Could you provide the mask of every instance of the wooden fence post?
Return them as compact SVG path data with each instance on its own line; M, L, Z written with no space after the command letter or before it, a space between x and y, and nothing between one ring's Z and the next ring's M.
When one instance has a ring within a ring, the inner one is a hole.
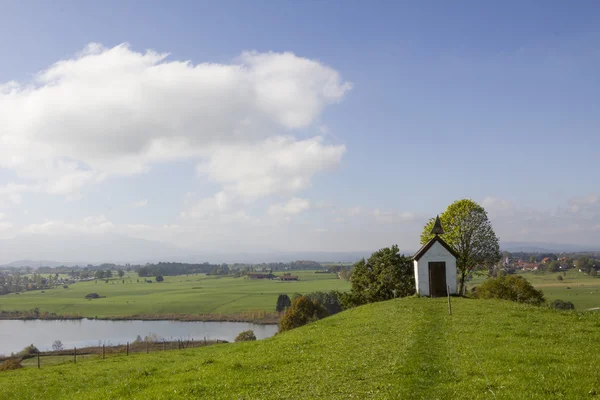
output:
M37 368L40 369L40 353L38 349L37 356Z
M166 343L164 339L163 342L163 351L166 351Z
M76 364L76 347L74 347L74 364Z
M450 288L448 285L447 287L448 303L449 315L452 315L451 301L450 296Z
M129 353L129 342L127 342L126 345L126 354L128 357Z
M105 346L103 343L102 348L102 359L105 359Z
M146 345L146 352L148 355L149 351L149 343L147 340Z
M191 347L194 348L194 341L192 337L191 342Z

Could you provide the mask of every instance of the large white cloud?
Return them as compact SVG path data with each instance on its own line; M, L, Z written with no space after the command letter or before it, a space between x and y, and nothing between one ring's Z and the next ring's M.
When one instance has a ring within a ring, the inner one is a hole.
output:
M199 158L210 179L224 183L233 194L245 197L257 197L279 191L294 191L306 187L313 173L339 162L345 147L327 144L320 138L298 140L292 136L294 131L314 125L326 106L340 101L351 87L335 70L319 62L287 53L243 53L231 64L199 63L169 60L167 54L150 51L143 53L133 51L125 44L110 48L91 44L73 58L62 60L36 75L35 80L28 84L9 82L0 86L0 166L15 171L22 181L14 184L28 184L31 191L65 194L113 175L129 175L147 171L153 163L185 158ZM257 164L252 155L268 156L268 162ZM236 159L229 172L223 161Z

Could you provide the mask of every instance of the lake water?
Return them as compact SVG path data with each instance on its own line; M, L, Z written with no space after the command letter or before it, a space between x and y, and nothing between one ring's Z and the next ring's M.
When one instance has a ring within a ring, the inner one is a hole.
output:
M17 352L31 344L43 351L51 350L52 343L56 340L60 340L66 350L75 347L79 348L104 344L109 345L123 344L134 341L138 335L143 337L155 334L160 338L165 340L190 339L198 340L203 338L233 341L239 332L246 330L253 330L258 340L273 336L277 330L277 325L259 325L237 322L192 322L170 321L115 321L82 319L78 320L0 320L0 354L8 355L12 352Z

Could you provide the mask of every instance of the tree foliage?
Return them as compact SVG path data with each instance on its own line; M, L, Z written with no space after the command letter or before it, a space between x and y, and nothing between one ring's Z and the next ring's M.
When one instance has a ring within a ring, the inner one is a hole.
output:
M291 306L291 301L288 295L286 294L280 294L278 297L276 307L276 312L282 312L286 309Z
M340 301L338 292L334 291L326 292L317 291L319 292L313 292L306 295L307 297L316 302L322 306L326 309L328 315L333 315L337 313L342 311L342 307Z
M64 349L64 347L61 341L59 340L55 340L52 345L52 349L56 351L59 351Z
M539 305L544 302L543 292L534 288L528 280L521 276L510 275L497 278L488 279L480 285L476 287L475 293L477 298L488 299L501 299L530 304Z
M558 310L574 310L575 308L574 304L573 303L569 301L564 301L559 299L552 301L551 306L552 308Z
M164 281L164 277L162 275L158 275L158 277L157 275L155 279L156 281L157 282L162 282Z
M404 297L415 293L415 288L413 264L411 258L399 254L399 249L396 244L391 247L381 249L371 255L367 260L363 259L354 264L351 283L351 291L342 295L342 302L345 308L363 304L387 300L399 297Z
M257 339L253 331L254 330L248 330L240 333L239 333L235 339L235 342L249 341L253 341L257 340Z
M498 262L501 256L499 245L499 240L494 231L484 208L470 199L464 199L453 202L439 217L445 232L443 239L455 249L459 256L457 260L457 268L459 275L459 293L463 293L466 278L471 272L486 269ZM421 236L421 244L425 244L434 236L430 233L436 218L432 218L424 227Z
M279 332L287 331L304 325L310 322L323 318L327 316L327 312L324 307L306 296L300 296L293 300L291 305L286 311L279 324Z

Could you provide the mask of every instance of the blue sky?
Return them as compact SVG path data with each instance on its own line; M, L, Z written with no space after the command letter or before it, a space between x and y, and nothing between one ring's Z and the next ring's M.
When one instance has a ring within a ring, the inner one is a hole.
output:
M502 241L552 242L600 245L600 212L598 152L600 145L600 5L596 2L431 2L271 2L142 2L5 2L0 3L0 88L0 134L15 147L5 147L0 165L0 236L7 238L34 233L117 233L206 250L366 250L398 243L401 248L416 249L421 225L456 199L468 197L484 204ZM170 54L164 59L148 61L146 50ZM105 99L112 87L123 102ZM192 67L204 63L214 65L197 74ZM76 68L61 70L60 61L69 60ZM178 67L180 61L189 61L188 69Z

